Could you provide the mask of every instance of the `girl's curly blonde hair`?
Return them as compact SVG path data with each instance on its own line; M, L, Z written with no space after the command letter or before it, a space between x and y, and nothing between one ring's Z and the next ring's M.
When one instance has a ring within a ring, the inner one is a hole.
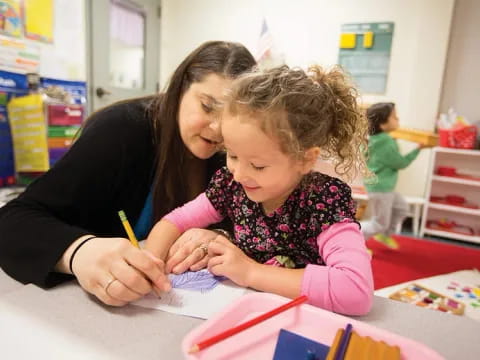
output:
M319 66L310 66L307 72L298 68L290 68L285 65L267 70L246 73L235 80L226 102L226 109L231 115L245 114L258 120L263 131L278 138L282 151L287 154L301 157L308 148L318 146L321 150L321 158L333 162L336 173L350 180L360 173L367 174L364 152L367 147L368 131L368 123L357 102L357 91L340 68L336 67L329 71L325 71Z

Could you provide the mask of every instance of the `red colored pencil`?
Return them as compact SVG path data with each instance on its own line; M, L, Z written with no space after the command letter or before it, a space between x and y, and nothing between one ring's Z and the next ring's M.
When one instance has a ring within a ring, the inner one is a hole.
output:
M307 296L303 295L291 301L274 309L259 316L236 326L211 337L198 343L192 347L189 351L189 353L195 353L236 334L244 330L268 319L282 312L305 302L308 300Z

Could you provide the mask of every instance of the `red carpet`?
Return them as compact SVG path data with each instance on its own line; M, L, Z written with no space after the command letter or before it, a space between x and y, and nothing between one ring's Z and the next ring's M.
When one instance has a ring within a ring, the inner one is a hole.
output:
M378 289L408 281L447 273L460 270L468 270L474 268L480 269L480 250L437 242L432 240L420 239L397 235L393 236L400 245L400 249L394 250L390 249L372 239L367 240L367 247L373 251L372 263L374 279L375 289Z

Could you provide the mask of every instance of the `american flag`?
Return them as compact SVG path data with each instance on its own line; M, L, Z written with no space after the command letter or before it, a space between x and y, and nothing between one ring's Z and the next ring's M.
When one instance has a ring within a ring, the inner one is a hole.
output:
M262 27L257 49L256 58L257 62L260 62L265 59L269 57L270 55L273 44L273 39L268 27L265 17L263 20Z

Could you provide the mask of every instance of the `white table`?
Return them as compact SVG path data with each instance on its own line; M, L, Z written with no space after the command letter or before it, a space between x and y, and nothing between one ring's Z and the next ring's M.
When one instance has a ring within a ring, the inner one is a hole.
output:
M64 359L94 360L99 359L160 359L171 360L182 359L180 345L183 338L191 329L200 324L202 320L169 314L161 311L129 306L118 308L104 306L86 293L73 281L49 290L44 290L32 285L24 285L14 282L0 270L0 359L47 359L51 360ZM480 323L470 319L425 309L375 296L374 308L368 315L357 318L363 321L424 343L449 359L473 360L478 358L480 351Z
M9 201L15 198L25 190L25 187L21 186L9 186L7 187L0 187L0 208L4 205Z

